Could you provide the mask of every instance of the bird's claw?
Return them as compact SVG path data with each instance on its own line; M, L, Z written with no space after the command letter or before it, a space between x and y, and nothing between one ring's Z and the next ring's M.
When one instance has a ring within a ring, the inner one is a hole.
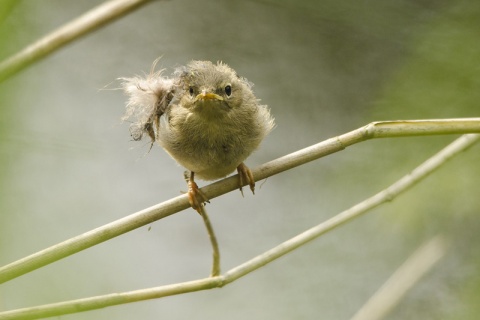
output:
M192 208L198 212L200 215L201 213L201 209L204 205L205 202L209 202L208 198L206 196L194 181L194 174L195 173L191 172L190 177L187 182L188 188L188 199L190 204Z
M248 183L253 194L255 194L255 181L252 173L250 169L242 162L237 168L237 170L239 177L239 189L242 195L243 196L244 196L242 188L246 183Z

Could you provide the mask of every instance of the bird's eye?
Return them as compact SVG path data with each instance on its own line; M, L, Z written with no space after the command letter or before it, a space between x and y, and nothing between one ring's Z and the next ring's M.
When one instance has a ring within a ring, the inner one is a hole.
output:
M194 94L194 88L193 87L189 87L189 93L192 97Z
M230 85L227 85L225 88L225 92L227 96L230 96L232 92L232 89Z

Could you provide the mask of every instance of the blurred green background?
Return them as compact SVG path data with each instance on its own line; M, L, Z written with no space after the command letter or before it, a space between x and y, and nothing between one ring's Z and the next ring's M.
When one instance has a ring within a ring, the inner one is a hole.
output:
M313 1L197 1L156 1L64 48L0 84L0 266L167 199L186 189L180 168L158 146L146 155L150 144L131 141L127 125L120 122L126 100L114 79L149 72L152 61L162 55L159 65L169 71L194 59L223 60L255 84L255 94L270 106L278 126L246 163L251 167L378 120L462 117L479 117L480 83L480 2L472 0L446 1L421 0ZM478 319L480 315L480 242L479 149L478 145L461 155L401 197L220 290L200 292L61 317L67 319L349 319L417 246L437 233L446 234L453 243L447 255L409 294L387 319ZM225 271L315 225L390 185L457 137L445 136L377 140L358 144L346 150L268 179L254 195L233 192L215 200L207 207L220 244L222 267ZM185 281L207 276L210 269L211 248L200 217L191 209L132 232L1 285L0 290L0 310L4 310ZM97 5L102 1L0 1L0 58L6 58L40 37Z

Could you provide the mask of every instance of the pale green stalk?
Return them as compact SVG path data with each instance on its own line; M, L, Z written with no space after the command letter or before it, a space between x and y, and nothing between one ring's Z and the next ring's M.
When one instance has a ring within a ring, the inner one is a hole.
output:
M431 270L434 266L445 254L447 249L447 245L445 240L439 236L431 239L415 251L395 272L384 284L350 320L380 320L386 317L407 293L410 289L414 287L423 276Z
M30 319L86 311L121 304L190 292L220 287L230 283L290 252L316 238L384 203L392 200L397 196L436 170L448 160L471 146L480 139L480 134L468 134L459 138L408 174L386 189L345 211L316 226L240 265L228 271L224 275L164 286L121 293L87 298L40 306L9 311L0 313L0 319ZM294 167L296 163L305 163L304 157L314 152L321 155L325 152L332 153L332 149L328 147L329 143L334 143L337 147L342 146L341 150L347 142L352 144L361 140L353 139L359 129L316 145L320 150L310 147L268 163L259 168L254 172L280 172L286 170L282 165L272 170L272 163L287 163L290 167ZM365 139L375 137L378 133L375 128L388 128L378 123L365 126L363 132L369 134L359 135ZM225 184L228 188L227 181L237 179L233 177L216 184ZM135 218L147 214L148 210L135 214ZM102 230L107 234L108 225L95 230ZM176 199L188 201L185 197L170 200L169 204ZM50 250L58 250L54 245ZM50 251L50 256L58 253ZM123 223L115 222L117 227ZM128 217L121 220L124 224ZM384 132L379 134L384 138ZM23 261L29 262L27 257ZM149 220L143 217L142 221Z
M51 33L31 44L16 54L5 60L0 63L0 82L26 67L73 41L89 33L94 31L102 26L119 18L151 0L112 0L104 3L66 24L60 27Z
M332 138L266 163L252 170L255 180L258 181L279 173L342 150L349 146L368 139L420 135L433 135L461 133L480 133L480 118L469 118L465 119L423 120L375 122L345 134ZM78 252L163 218L190 207L187 195L181 195L164 202L145 209L77 236L4 266L0 268L0 284ZM201 189L208 199L213 199L238 188L238 176L234 175L206 186Z

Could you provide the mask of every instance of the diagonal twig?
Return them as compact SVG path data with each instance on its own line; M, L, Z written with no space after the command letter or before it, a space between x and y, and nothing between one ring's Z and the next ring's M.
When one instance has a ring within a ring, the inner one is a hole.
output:
M26 67L71 42L99 28L104 25L117 19L139 7L151 1L152 0L111 0L102 4L59 28L28 46L21 51L0 63L0 82L11 76Z
M447 248L447 241L440 236L436 236L420 247L407 259L381 287L350 320L378 320L382 319L389 314L405 295L426 273L430 271L437 262L445 255Z
M57 315L80 312L122 304L186 293L196 291L222 287L248 274L328 232L358 217L383 203L391 201L400 194L410 188L436 170L450 159L467 149L480 140L480 134L466 134L456 140L386 189L342 212L322 223L296 236L244 263L228 271L224 275L169 285L121 293L117 293L39 306L8 311L0 313L0 320L13 319L27 319L49 317Z
M342 135L332 138L266 163L252 170L255 180L258 181L279 173L342 150L351 145L374 138L379 138L420 135L467 133L480 133L480 118L468 118L464 119L420 120L375 122ZM0 268L0 284L61 259L135 229L141 227L190 207L187 195L181 195L137 212L40 251L11 263ZM206 186L201 189L208 199L213 199L238 188L238 176L234 175Z

